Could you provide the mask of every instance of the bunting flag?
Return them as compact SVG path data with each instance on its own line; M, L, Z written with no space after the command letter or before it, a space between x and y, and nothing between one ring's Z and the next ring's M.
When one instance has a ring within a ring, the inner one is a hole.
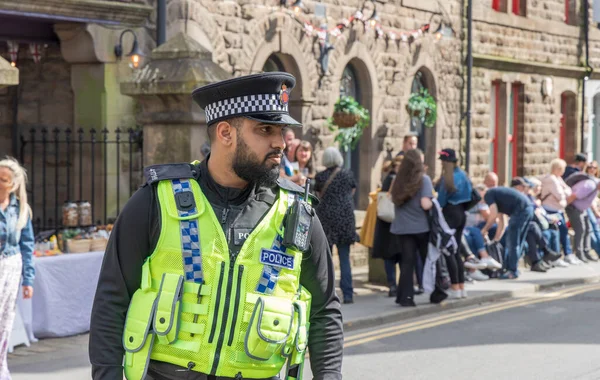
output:
M7 41L8 46L8 50L10 57L11 63L16 64L18 57L19 47L19 43L15 41Z
M33 60L36 64L40 62L41 60L42 47L44 47L40 44L30 43L29 46L29 51L32 56Z
M321 44L325 42L328 36L336 38L342 35L343 31L351 26L355 22L362 22L366 27L375 31L375 35L378 39L382 38L388 41L401 42L410 44L424 35L430 28L430 24L425 24L419 29L408 31L399 31L386 28L379 22L378 17L372 19L365 17L362 9L357 11L349 17L341 20L336 26L328 29L326 25L318 27L314 26L309 20L301 20L299 15L295 12L288 10L288 14L303 24L305 34L309 37L316 36Z

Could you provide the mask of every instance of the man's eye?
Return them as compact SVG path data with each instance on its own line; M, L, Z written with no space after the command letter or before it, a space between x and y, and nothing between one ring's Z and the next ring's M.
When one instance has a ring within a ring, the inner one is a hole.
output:
M261 130L262 132L267 134L271 132L272 128L270 127L262 127Z

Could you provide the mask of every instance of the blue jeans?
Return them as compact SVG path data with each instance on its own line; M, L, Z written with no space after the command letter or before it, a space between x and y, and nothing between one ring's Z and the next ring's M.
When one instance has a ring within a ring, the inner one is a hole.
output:
M396 286L397 286L396 268L397 262L396 260L390 259L386 259L384 260L384 264L388 285L389 287Z
M470 226L465 228L464 233L463 233L470 249L472 253L479 257L479 252L485 249L485 242L482 234L480 229L474 226Z
M509 271L515 274L518 274L518 262L523 252L525 239L529 227L529 223L533 218L533 206L528 206L512 216L511 214L506 232L506 242L504 266Z
M551 229L544 230L543 233L544 238L547 242L549 248L555 252L559 252L560 248L560 234L558 230L559 229L555 229L549 228Z
M340 287L342 291L345 300L351 300L353 297L353 293L352 274L350 260L350 245L340 245L342 246L337 246L339 258L341 276L340 283Z
M593 250L600 255L600 228L597 221L596 217L591 210L592 209L588 209L589 220L591 228L591 245Z
M546 210L549 215L556 214L560 215L559 230L559 237L560 245L557 250L555 251L560 253L560 246L563 248L565 256L572 254L572 249L568 228L566 222L565 213L563 212L550 211Z

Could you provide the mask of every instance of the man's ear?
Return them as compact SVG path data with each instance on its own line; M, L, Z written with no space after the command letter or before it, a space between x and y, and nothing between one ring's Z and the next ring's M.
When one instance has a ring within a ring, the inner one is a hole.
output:
M229 146L233 144L234 140L235 128L227 121L220 121L215 128L215 138L219 141L224 145Z

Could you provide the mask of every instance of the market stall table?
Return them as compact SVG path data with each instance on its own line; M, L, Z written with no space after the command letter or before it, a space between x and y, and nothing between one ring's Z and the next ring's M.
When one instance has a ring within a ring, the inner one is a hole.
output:
M104 252L90 252L86 253L64 254L56 256L42 257L35 258L36 275L34 285L34 297L30 300L19 299L19 305L25 326L33 326L33 334L36 338L61 337L79 334L89 331L92 306Z

